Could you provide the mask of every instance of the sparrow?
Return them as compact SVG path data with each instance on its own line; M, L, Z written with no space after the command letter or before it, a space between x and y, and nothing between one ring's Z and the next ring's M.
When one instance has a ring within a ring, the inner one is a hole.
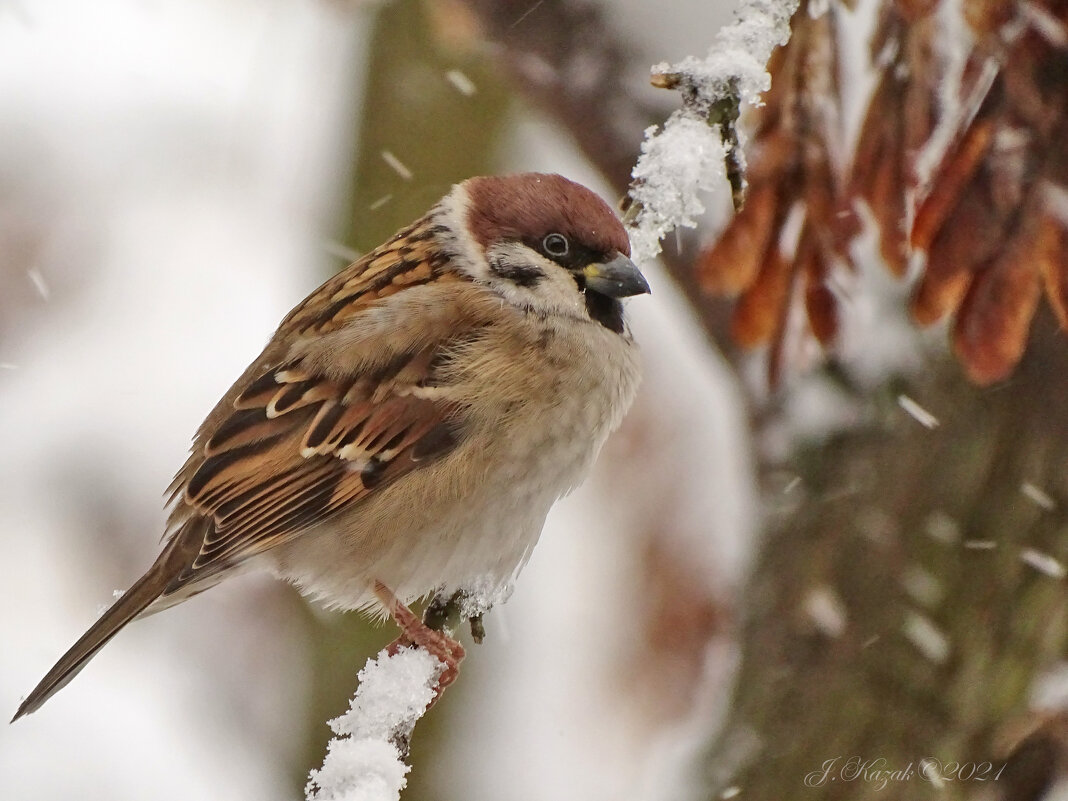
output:
M621 298L649 292L649 285L631 259L626 230L608 205L589 189L553 173L474 177L454 186L428 213L324 283L287 314L265 348L212 410L195 435L189 456L170 487L163 553L74 644L22 703L13 720L34 711L67 683L125 624L185 600L242 570L264 568L332 608L373 610L392 615L402 629L404 642L429 646L452 670L464 653L461 645L415 618L405 604L423 598L472 598L478 615L503 596L531 553L551 505L581 482L610 432L618 427L635 394L640 377L639 352L625 321Z

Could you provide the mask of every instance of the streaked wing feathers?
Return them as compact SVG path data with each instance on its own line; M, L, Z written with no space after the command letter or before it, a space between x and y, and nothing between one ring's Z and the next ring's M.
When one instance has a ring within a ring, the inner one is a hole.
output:
M462 433L461 407L434 385L436 368L458 331L453 327L431 342L426 339L407 348L370 344L366 361L351 374L315 366L295 344L345 329L347 323L370 309L394 303L391 297L407 287L453 280L445 256L435 244L433 220L425 217L321 286L287 316L269 346L217 406L198 433L190 459L172 484L171 536L178 536L192 519L207 519L202 545L195 561L166 589L168 594L279 544L455 447Z
M430 456L440 455L455 444L459 425L456 404L421 396L418 382L397 380L401 373L411 379L431 366L431 349L407 357L401 365L390 364L391 375L360 376L347 382L306 375L298 365L281 365L255 381L234 401L234 409L203 445L203 459L185 484L181 501L213 522L183 584L276 545L411 470Z

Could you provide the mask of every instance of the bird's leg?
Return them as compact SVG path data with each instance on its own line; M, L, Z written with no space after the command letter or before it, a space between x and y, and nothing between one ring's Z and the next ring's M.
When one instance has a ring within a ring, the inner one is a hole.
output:
M444 632L432 628L421 620L383 583L376 580L374 587L375 594L397 624L403 633L387 649L390 654L394 654L402 648L413 645L422 647L444 664L444 669L438 679L434 698L429 705L432 707L446 687L455 681L459 673L459 666L465 655L465 650L461 643Z
M458 628L464 615L463 611L464 603L467 598L465 591L457 590L454 594L448 597L441 595L436 595L432 600L425 611L423 621L433 629L453 631ZM481 644L485 637L485 629L483 623L483 614L480 613L467 617L472 637L476 644Z

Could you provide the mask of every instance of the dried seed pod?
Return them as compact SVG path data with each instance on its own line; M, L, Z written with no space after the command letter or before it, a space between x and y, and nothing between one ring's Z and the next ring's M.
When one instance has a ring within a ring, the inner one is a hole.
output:
M769 341L785 314L793 270L792 262L785 258L777 246L773 246L768 252L755 280L740 296L734 310L731 327L732 337L745 348L765 344Z
M757 186L752 185L746 204L712 247L703 252L697 262L697 275L702 287L707 291L719 294L737 294L754 282L771 244L773 234L779 226L780 204L777 189L772 183L764 183Z
M1042 277L1046 295L1062 329L1068 333L1068 235L1061 220L1046 215L1039 221L1034 256L1037 267Z
M994 125L992 119L976 120L963 135L959 145L948 153L937 172L929 193L918 210L913 225L910 237L910 245L917 250L927 250L936 234L944 225L960 201L962 191L979 168L993 141Z
M955 350L973 381L983 385L1004 379L1017 364L1024 351L1031 323L1041 292L1039 276L1033 266L1037 241L1031 225L1021 225L1014 240L995 262L977 274L961 304L954 324L953 339Z
M1001 234L1004 222L995 212L990 203L984 201L978 192L970 192L962 199L950 224L942 226L928 252L924 271L912 295L910 306L914 319L921 325L930 325L955 312L959 306L977 270L992 260L1003 245Z

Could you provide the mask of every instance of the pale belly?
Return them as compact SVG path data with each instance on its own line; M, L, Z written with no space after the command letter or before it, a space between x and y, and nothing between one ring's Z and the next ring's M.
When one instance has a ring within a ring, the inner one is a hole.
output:
M604 360L593 360L590 370L572 371L563 387L557 369L552 387L534 385L537 376L555 371L516 363L508 388L522 387L506 410L476 417L483 422L470 425L458 450L372 494L359 504L263 555L264 565L325 604L348 609L374 606L373 583L380 580L405 602L434 593L463 590L485 596L487 607L509 591L512 580L527 560L553 503L581 482L611 430L617 427L632 399L638 382L637 353L608 339L614 347ZM557 351L553 342L543 357L560 364L576 357L565 341Z
M407 477L341 516L301 535L299 542L281 545L264 555L271 569L306 593L332 606L349 609L374 605L373 581L381 581L406 603L429 594L462 590L483 597L485 609L508 594L511 583L530 555L553 503L581 482L607 436L612 421L601 414L570 413L554 408L545 418L511 431L506 439L479 437L465 449Z

